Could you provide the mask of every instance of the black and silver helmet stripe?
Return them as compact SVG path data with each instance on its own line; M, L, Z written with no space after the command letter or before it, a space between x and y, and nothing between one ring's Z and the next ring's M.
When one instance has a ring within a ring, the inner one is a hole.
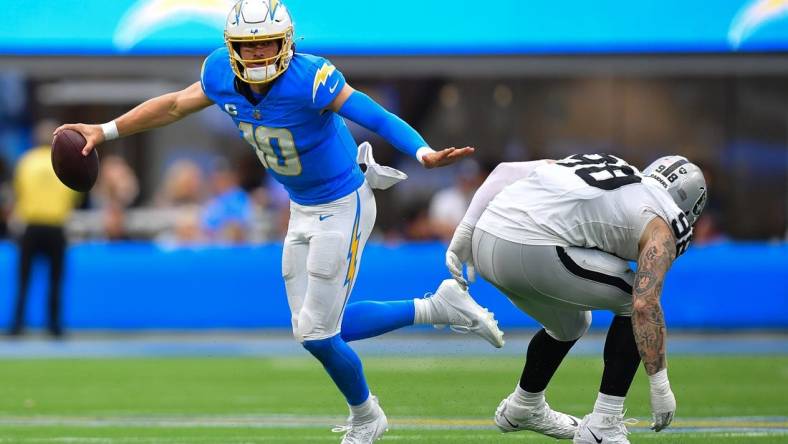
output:
M662 176L669 177L671 173L677 169L681 166L686 164L690 162L689 161L685 159L680 159L661 172Z

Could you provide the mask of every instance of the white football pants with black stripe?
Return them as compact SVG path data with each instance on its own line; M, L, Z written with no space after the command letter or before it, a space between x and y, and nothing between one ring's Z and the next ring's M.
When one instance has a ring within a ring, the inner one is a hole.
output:
M340 332L343 313L357 276L364 248L373 228L376 216L375 196L366 181L355 192L326 204L304 206L291 201L288 230L283 246L282 269L289 304L294 335L298 341L327 339L334 336Z
M628 262L613 255L594 249L537 245L524 245L508 241L476 228L472 240L473 259L477 272L501 291L519 308L540 323L551 337L561 341L577 340L587 331L591 323L591 310L608 310L617 315L632 316L632 288L634 273L629 266Z

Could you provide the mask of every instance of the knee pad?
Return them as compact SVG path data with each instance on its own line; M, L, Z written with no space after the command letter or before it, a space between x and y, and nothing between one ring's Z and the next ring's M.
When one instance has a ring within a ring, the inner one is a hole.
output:
M308 310L302 309L296 321L297 329L297 339L302 343L307 341L322 340L337 335L337 331L329 331L322 325L315 325L317 324Z
M562 323L558 329L549 329L545 327L546 332L554 339L565 342L578 340L580 338L587 332L590 327L592 319L591 311L578 312L578 316L571 320L568 320Z
M302 309L299 314L295 321L295 325L297 325L297 331L299 342L303 342L307 340L309 336L313 333L314 327L311 317L307 311L307 310Z

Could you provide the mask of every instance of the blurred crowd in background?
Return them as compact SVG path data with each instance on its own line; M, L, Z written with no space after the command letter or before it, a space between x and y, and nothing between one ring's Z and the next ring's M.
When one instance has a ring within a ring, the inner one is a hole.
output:
M150 240L166 245L231 244L259 243L284 239L289 218L289 199L285 189L267 175L255 155L251 152L232 159L218 155L204 163L188 157L176 159L165 169L160 185L148 200L140 196L140 178L124 158L116 154L108 154L101 157L99 178L93 190L78 197L76 206L65 226L68 237L73 241L117 241ZM481 165L477 160L465 160L446 176L454 178L446 186L439 189L431 197L405 207L399 223L377 233L377 239L392 242L407 240L449 240L462 217L474 193L494 165ZM12 179L19 174L4 165L7 171L2 180L3 209L0 230L0 238L21 233L26 222L14 210L19 196ZM37 146L50 145L51 137L46 137L56 126L56 121L44 120L36 126Z
M373 240L395 243L402 241L448 241L478 186L499 162L563 157L578 152L604 152L618 155L640 168L662 155L678 152L703 167L710 189L708 208L696 227L696 244L730 239L784 239L786 235L786 172L788 168L788 80L777 78L649 78L581 77L561 79L521 79L516 81L419 79L392 81L367 80L355 83L417 127L435 148L470 145L478 148L475 158L432 175L365 129L351 125L356 141L371 140L378 160L407 172L411 178L389 191L377 192L379 213ZM266 174L252 150L239 139L231 122L217 110L207 110L170 129L162 136L137 135L102 145L99 180L91 192L82 196L65 229L71 241L115 241L150 240L167 245L259 243L280 240L285 233L290 206L286 191ZM32 104L33 115L50 116L60 121L102 122L125 111L131 106L47 106ZM0 237L15 233L13 176L16 160L0 156ZM43 118L28 122L32 146L51 143L51 127L58 122ZM178 146L166 147L169 140Z

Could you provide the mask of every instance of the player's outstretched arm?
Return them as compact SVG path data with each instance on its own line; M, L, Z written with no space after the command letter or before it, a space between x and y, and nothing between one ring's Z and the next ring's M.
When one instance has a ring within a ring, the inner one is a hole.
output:
M633 291L633 312L632 316L633 330L639 352L650 381L652 411L654 420L652 430L659 431L671 424L676 408L676 402L668 381L666 357L666 327L660 299L665 276L676 256L676 241L671 230L665 221L660 218L655 218L649 224L641 237L638 262Z
M421 135L407 123L394 114L388 111L365 94L345 84L342 90L329 105L329 109L381 136L399 150L414 157L427 168L433 168L448 165L473 154L475 148L471 147L456 148L452 147L437 151L431 149Z
M94 124L65 124L55 130L55 135L61 131L67 129L75 130L83 135L87 142L81 154L86 156L97 146L105 141L168 125L209 106L213 103L203 92L200 82L196 82L183 90L162 95L146 101L111 122L102 125Z

